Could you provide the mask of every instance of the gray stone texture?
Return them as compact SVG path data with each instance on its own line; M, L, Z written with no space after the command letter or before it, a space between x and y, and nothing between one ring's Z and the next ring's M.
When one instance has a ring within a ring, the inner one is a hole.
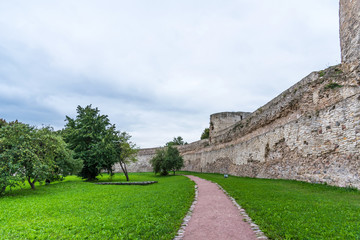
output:
M340 19L340 34L341 54L341 58L343 63L349 63L359 61L360 51L360 0L340 0L340 9L339 13Z
M212 114L210 117L210 128L209 126L210 132L210 136L209 138L211 142L212 137L216 136L223 133L227 131L227 128L244 119L249 115L252 113L246 112L222 112L220 113Z

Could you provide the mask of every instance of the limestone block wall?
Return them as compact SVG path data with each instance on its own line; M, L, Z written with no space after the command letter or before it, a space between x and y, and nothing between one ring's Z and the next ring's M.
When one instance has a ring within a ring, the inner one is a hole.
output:
M223 112L219 113L213 114L210 117L210 128L209 126L210 132L210 139L214 136L218 135L221 131L238 122L246 118L251 113L247 112Z
M140 149L137 156L137 162L133 163L127 165L128 172L151 172L152 170L150 163L151 158L155 155L157 148L148 148L146 149ZM114 168L114 172L122 172L122 170L119 164L115 164Z
M207 147L190 152L182 152L185 160L185 169L193 171L228 173L232 175L266 178L272 178L293 179L311 182L325 182L332 185L360 187L359 177L360 173L360 90L356 80L351 73L343 72L342 66L336 66L323 71L313 73L249 116L243 122L236 124L221 136L219 136Z
M185 165L184 170L203 172L209 172L228 173L233 175L266 178L293 179L318 183L325 182L332 185L360 187L360 89L355 76L341 64L319 72L314 72L281 94L277 97L242 120L226 128L211 141L204 140L177 147L184 158ZM139 152L139 160L136 164L128 166L130 171L152 171L149 162L156 152L156 148L151 149L144 149Z
M340 35L341 53L342 63L348 63L356 61L359 61L360 51L360 0L340 0L340 9L339 13L340 17Z

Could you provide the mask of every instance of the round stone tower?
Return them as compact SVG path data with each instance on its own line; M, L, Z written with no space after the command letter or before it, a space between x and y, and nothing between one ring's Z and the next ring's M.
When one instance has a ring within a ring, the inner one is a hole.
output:
M341 55L341 59L342 63L359 64L360 60L360 0L340 0L339 17L340 15L340 35Z

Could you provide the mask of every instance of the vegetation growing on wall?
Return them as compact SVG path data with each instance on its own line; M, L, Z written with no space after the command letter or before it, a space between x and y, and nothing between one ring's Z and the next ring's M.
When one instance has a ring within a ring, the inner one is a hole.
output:
M201 140L206 139L210 138L209 137L209 135L210 131L209 128L205 128L202 134L201 135Z
M330 89L340 88L343 87L343 86L337 83L333 82L332 82L328 84L324 87L325 90Z

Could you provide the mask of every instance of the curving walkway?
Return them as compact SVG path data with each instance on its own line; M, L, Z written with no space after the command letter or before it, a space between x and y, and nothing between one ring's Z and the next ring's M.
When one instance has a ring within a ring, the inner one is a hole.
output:
M244 222L243 218L240 214L239 210L228 197L216 184L198 177L186 175L198 185L198 196L196 205L184 233L183 238L185 240L193 240L230 239L240 239L244 240L257 239L256 235L251 228L249 223Z

